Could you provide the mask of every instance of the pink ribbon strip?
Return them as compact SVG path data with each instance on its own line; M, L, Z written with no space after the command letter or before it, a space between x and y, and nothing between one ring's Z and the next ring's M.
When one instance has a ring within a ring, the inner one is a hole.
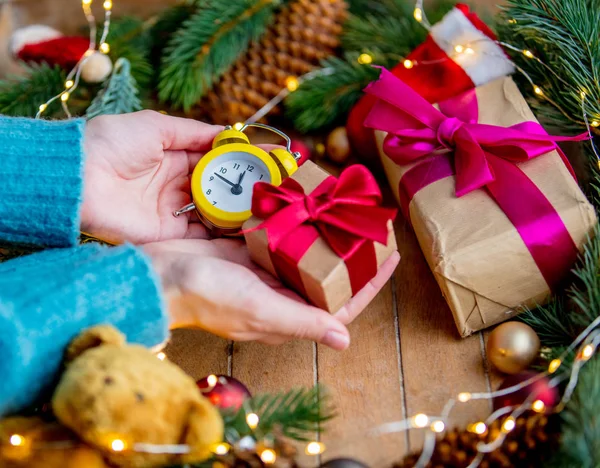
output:
M582 141L589 137L585 134L573 137L549 136L537 122L520 123L507 128L476 123L478 118L476 95L473 90L441 104L439 111L406 84L383 68L380 79L367 87L366 92L379 99L365 122L365 126L387 132L383 151L398 165L419 163L405 173L400 182L403 211L408 220L408 205L418 191L437 180L456 175L456 195L460 197L478 189L486 189L516 228L549 286L554 287L571 268L578 255L578 250L558 213L539 189L518 166L519 163L557 150L574 177L573 169L555 143L561 141ZM443 150L451 150L451 154L434 154Z

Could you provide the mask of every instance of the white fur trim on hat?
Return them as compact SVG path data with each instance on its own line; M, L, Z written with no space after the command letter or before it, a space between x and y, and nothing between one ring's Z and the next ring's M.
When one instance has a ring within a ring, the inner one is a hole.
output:
M465 71L475 85L479 86L498 78L511 74L515 71L514 66L505 54L501 47L475 27L471 21L460 10L455 8L446 15L440 22L435 24L431 30L431 37L446 54ZM473 53L457 53L454 48L458 45L472 48Z
M63 36L63 34L56 30L48 26L42 25L32 25L16 30L13 34L10 40L10 51L13 56L15 56L27 45L34 44L58 38Z

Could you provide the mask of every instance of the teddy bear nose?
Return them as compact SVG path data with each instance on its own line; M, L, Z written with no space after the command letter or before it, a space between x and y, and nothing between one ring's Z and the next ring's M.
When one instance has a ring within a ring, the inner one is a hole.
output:
M114 383L114 379L112 377L108 376L104 378L104 384L106 385L110 385Z
M145 399L143 394L139 392L138 391L135 395L138 402L144 402Z

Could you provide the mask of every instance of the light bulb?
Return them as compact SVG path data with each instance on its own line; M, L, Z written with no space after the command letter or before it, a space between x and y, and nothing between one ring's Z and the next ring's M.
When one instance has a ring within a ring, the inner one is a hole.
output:
M458 395L458 400L463 403L468 402L471 398L472 397L471 393L467 392L463 392L459 394Z
M213 452L217 455L226 455L229 451L230 448L228 444L223 443L219 444L218 444L214 447Z
M249 413L246 417L246 421L248 425L251 429L255 429L258 425L259 421L259 417L257 414L253 413Z
M544 411L545 409L545 405L543 401L541 400L535 400L532 404L532 409L537 412L540 413Z
M65 84L65 88L68 89L72 88L74 85L74 81L72 80L67 80Z
M166 358L166 354L163 352L159 352L156 356L159 360L164 361Z
M104 9L107 10L111 10L113 5L112 0L106 0L103 4Z
M460 45L456 45L454 48L455 51L460 54L461 53L463 53L465 49L464 46L459 44Z
M410 69L414 67L414 62L411 60L408 59L404 60L403 64L406 69Z
M109 44L105 42L106 43L102 43L99 47L99 49L102 53L107 54L110 52L110 48Z
M18 434L13 434L10 438L9 440L11 445L16 447L17 446L23 446L25 442L25 441L24 437Z
M298 81L296 77L291 76L286 79L285 83L287 88L290 92L297 90L299 85Z
M534 86L534 92L538 95L542 96L543 94L543 92L541 88L537 86Z
M47 104L41 104L39 107L39 111L42 112L44 112L47 108Z
M483 422L479 422L474 424L470 425L468 429L469 431L479 435L483 435L487 430L487 425Z
M271 449L266 449L261 452L260 457L263 463L267 464L271 464L275 463L277 457L275 451Z
M314 441L309 443L306 447L305 451L307 455L317 455L322 453L326 450L324 444L316 441Z
M440 433L444 431L445 427L444 421L438 420L431 425L432 432Z
M233 125L233 129L238 130L236 131L241 131L242 127L243 129L244 124L240 122L238 122Z
M111 449L116 452L120 452L124 450L125 448L125 444L122 440L118 439L116 439L111 442Z
M600 126L600 122L596 120L595 120L591 122L591 126L594 127L598 127Z
M67 102L70 97L70 93L68 92L64 92L61 96L60 98L62 102Z
M366 53L362 53L364 54L360 54L357 60L359 64L371 64L373 61L373 57L370 55Z
M555 373L561 365L562 363L560 359L555 359L551 361L548 367L548 372L551 374Z
M531 58L535 57L534 56L532 52L528 50L524 50L523 53L526 57Z
M580 357L582 360L589 360L591 356L592 356L594 352L594 348L593 345L589 344L583 348L581 352Z
M514 429L516 425L515 420L513 417L508 417L504 422L502 426L502 431L506 433L510 432Z
M414 13L413 12L414 17L417 22L422 22L423 18L423 11L419 8L415 8Z
M207 382L210 387L213 387L217 385L218 381L218 377L215 375L209 375L207 378Z
M465 54L472 55L475 53L474 49L470 48L472 47L467 47L465 50Z
M419 428L423 428L424 427L428 424L429 420L428 416L424 414L420 413L420 414L415 415L412 420L414 426Z
M82 0L82 4L86 6L87 6L91 5L92 1L93 0Z

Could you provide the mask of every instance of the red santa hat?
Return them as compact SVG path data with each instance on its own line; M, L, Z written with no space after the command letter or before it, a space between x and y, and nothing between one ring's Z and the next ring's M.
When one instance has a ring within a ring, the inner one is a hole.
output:
M392 73L408 84L430 102L436 103L457 95L463 92L514 72L514 66L496 41L496 36L475 13L471 12L466 5L458 4L438 23L433 25L425 41L412 52L405 61L393 69ZM347 124L348 134L353 148L365 156L372 155L376 148L373 130L364 127L363 123L374 103L374 98L365 95L351 111Z
M10 48L12 55L16 58L26 62L45 63L52 65L58 65L65 69L69 69L75 66L89 47L89 39L77 36L69 37L48 26L42 25L32 25L17 30L13 33L10 43Z

